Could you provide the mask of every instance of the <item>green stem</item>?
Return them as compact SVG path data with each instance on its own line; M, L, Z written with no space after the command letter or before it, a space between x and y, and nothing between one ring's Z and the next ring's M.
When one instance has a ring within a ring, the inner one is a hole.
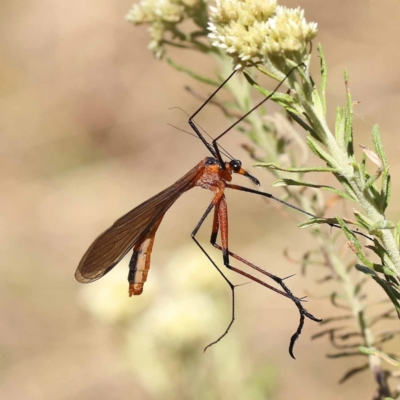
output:
M357 288L341 259L337 256L337 252L332 247L332 242L325 238L320 238L321 245L325 250L338 277L342 285L347 302L350 307L355 320L362 335L365 346L369 348L374 346L374 338L373 333L366 317L364 308L361 304L359 297L357 293ZM381 368L382 360L376 355L370 354L368 358L369 367L372 372L379 387L387 390L388 386L386 380L383 376L382 366Z
M378 211L371 201L369 201L363 190L363 185L352 165L352 161L343 149L340 148L334 136L331 132L324 116L318 114L313 106L309 101L307 96L303 93L298 93L298 99L301 105L304 109L306 113L308 121L316 133L319 139L326 147L337 164L331 167L339 169L339 174L345 178L356 195L359 203L362 207L373 224L377 223L380 221L385 220L385 216ZM391 231L387 229L382 229L380 233L380 237L396 269L394 272L400 277L400 255L399 250L396 245L395 239ZM306 82L307 92L312 89L308 87L309 82Z

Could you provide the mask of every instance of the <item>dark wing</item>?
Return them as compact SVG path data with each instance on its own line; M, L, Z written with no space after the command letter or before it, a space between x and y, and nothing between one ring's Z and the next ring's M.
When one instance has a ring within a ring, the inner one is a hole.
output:
M86 252L80 262L75 274L75 278L82 283L88 283L97 280L107 273L123 258L142 236L146 234L153 226L165 213L180 196L180 195L194 186L197 176L202 168L203 162L200 163L175 183L163 191L143 203L125 215L120 218L108 229L96 239Z

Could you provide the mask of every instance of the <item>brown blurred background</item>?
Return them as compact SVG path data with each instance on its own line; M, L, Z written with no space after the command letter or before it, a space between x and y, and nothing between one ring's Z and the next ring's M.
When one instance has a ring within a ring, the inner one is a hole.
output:
M125 361L120 331L91 315L81 298L89 287L78 284L73 275L81 256L95 237L118 217L176 180L207 154L198 141L170 127L167 122L188 130L186 115L169 107L179 106L191 114L200 104L183 89L188 84L205 95L209 90L170 68L166 63L155 60L147 49L148 35L145 28L134 27L123 20L132 1L9 1L0 2L0 113L1 237L0 398L13 400L40 399L152 399ZM399 128L400 90L398 45L400 34L400 2L392 1L284 1L284 5L305 7L307 20L319 22L318 41L322 42L329 67L328 98L331 122L337 105L344 103L343 70L348 68L353 98L362 102L356 109L355 128L357 142L369 146L372 124L379 122L393 177L392 197L388 217L397 221L399 212ZM274 399L327 399L371 398L374 385L368 372L341 386L336 383L347 367L357 365L354 360L326 360L325 355L331 349L326 341L313 342L308 338L319 329L317 324L308 322L296 349L297 361L292 361L287 352L288 341L297 323L297 314L290 303L254 285L246 285L237 292L237 320L232 330L245 349L242 355L248 360L268 361L275 371ZM297 272L297 267L286 260L282 253L287 247L295 258L312 244L309 238L262 200L230 192L231 249L282 276ZM189 235L207 205L211 195L198 189L185 195L168 213L157 235L150 276L163 280L163 269L170 258L184 246L196 251ZM201 372L208 357L225 357L224 340L202 356L202 346L219 336L219 329L208 325L206 341L199 346L196 368ZM211 133L219 132L226 123L214 109L206 109L200 123ZM247 140L233 133L227 147L250 168L252 162L239 147ZM195 53L190 61L193 69L212 76L215 66ZM320 318L330 314L331 306L323 301L311 299L307 308ZM295 291L302 294L311 283L298 275L290 281ZM279 194L264 171L252 170L262 180L264 189ZM187 63L187 53L173 51L174 59ZM229 293L226 288L226 313L220 316L224 321L229 319ZM204 243L208 241L209 221L199 236ZM314 76L318 75L318 60L316 56L313 61ZM124 291L126 269L120 265ZM107 278L93 285L107 286ZM209 398L199 391L198 399ZM224 376L229 386L229 369ZM135 297L130 302L146 301ZM211 268L204 259L204 268Z

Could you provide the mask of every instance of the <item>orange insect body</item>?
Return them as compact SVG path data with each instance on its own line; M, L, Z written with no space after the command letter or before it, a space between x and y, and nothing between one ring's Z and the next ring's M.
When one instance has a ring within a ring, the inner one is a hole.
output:
M134 247L134 253L129 264L130 272L132 276L128 275L129 287L129 296L136 295L140 295L143 291L144 282L146 282L150 265L151 254L154 243L156 232L162 220L162 216L159 221L154 225L148 233L144 235L142 239L138 241Z
M82 283L89 283L102 277L114 268L132 248L133 252L130 260L128 279L130 296L141 294L149 272L151 255L157 230L166 212L182 194L196 186L209 190L213 193L214 197L191 234L192 239L228 284L232 293L232 317L226 331L206 348L222 339L228 332L235 318L235 286L225 275L196 238L196 234L209 214L213 211L214 215L210 243L222 252L224 266L233 271L291 300L297 306L300 316L300 320L297 330L290 339L289 352L294 359L293 347L303 328L305 317L315 321L319 321L303 307L301 299L293 295L282 279L253 264L229 250L228 243L228 216L225 188L259 195L272 199L314 218L315 216L268 193L230 183L234 173L245 176L258 186L259 181L243 169L239 160L233 158L219 146L218 141L229 131L272 96L282 84L283 80L271 94L264 99L210 143L204 137L194 122L194 118L236 72L236 69L214 92L202 106L187 120L195 133L212 155L204 159L171 186L144 202L120 218L94 241L82 258L75 272L76 279ZM279 289L230 264L230 256L271 279L281 287ZM221 152L231 159L228 163L223 161ZM221 237L221 244L216 244L219 232ZM297 66L288 73L285 79L295 70Z

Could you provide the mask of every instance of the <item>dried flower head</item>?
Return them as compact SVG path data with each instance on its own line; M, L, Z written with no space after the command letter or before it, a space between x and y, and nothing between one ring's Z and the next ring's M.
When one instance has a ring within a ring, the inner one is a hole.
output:
M151 38L149 48L157 58L161 58L164 53L165 38L167 33L170 32L173 38L180 35L177 25L194 14L200 7L204 6L204 0L140 0L139 4L134 4L126 16L126 19L136 25L145 24L150 24L149 30Z
M251 61L256 63L260 62L267 66L271 64L282 70L282 61L288 59L297 63L304 62L309 52L309 44L316 35L317 31L317 23L307 23L304 17L304 10L299 8L293 9L282 6L277 6L276 0L217 0L216 7L210 7L209 37L214 40L212 44L225 50L229 56L233 57L235 68L244 68Z

